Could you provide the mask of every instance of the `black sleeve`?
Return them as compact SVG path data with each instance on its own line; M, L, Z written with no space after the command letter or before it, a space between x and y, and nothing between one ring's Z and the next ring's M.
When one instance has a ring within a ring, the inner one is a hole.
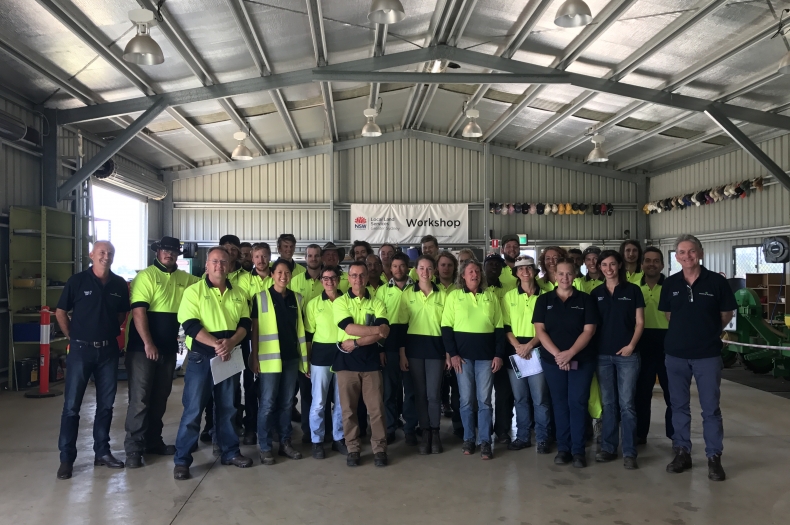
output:
M721 299L720 304L720 311L723 312L732 311L738 308L738 306L734 294L725 278L718 276L719 278L720 295Z
M495 347L495 356L503 359L507 359L506 343L505 330L502 328L495 328L495 338L496 342Z
M390 325L389 321L385 318L376 318L374 322L373 326L380 326L385 325L389 326Z
M203 328L202 324L198 318L186 320L182 325L186 335L195 339L199 333Z
M72 310L74 305L73 295L74 283L74 277L67 280L56 307L57 308L68 312Z
M670 290L669 289L666 280L662 286L658 307L659 311L667 312L671 312Z
M147 302L141 301L136 302L131 304L131 309L142 307L146 309L146 310L150 308L150 304Z
M251 319L244 317L246 318L241 318L237 326L237 330L240 326L240 328L244 328L246 332L246 336L250 336L251 335L252 323Z
M542 294L538 297L533 313L532 323L545 323L546 311L546 299L547 295Z
M314 333L310 332L305 332L306 342L308 342L312 343L313 337L314 337Z
M250 318L253 319L258 319L258 318L257 295L252 298L252 304L250 312Z
M130 304L129 285L124 279L119 277L119 282L120 294L122 298L122 301L118 309L118 313L128 313L130 310Z
M458 355L457 347L454 336L454 329L451 327L446 327L441 327L442 337L446 353L448 353L452 357Z
M338 323L338 327L342 330L345 331L346 327L350 324L353 324L353 318L351 317L347 317L342 320Z
M599 314L596 302L590 295L584 293L585 299L585 308L584 323L585 325L592 324L599 324Z
M514 332L513 331L512 328L509 324L504 324L504 328L503 326L504 332L505 334Z

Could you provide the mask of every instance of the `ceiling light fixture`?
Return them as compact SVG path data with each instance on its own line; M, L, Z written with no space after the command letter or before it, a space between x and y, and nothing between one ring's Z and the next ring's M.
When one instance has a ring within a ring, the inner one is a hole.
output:
M591 141L594 145L593 149L587 157L585 162L592 163L603 163L609 160L608 156L600 145L604 143L605 139L601 134L595 133L592 137Z
M380 127L376 124L375 119L378 115L378 111L374 108L366 108L363 113L367 119L367 123L363 126L361 134L364 137L378 137L382 135L382 131Z
M155 65L163 63L165 59L161 48L150 35L150 29L156 22L153 11L145 9L136 9L129 11L129 18L133 23L137 24L137 35L128 42L124 50L123 57L125 61L139 65Z
M468 119L469 117L469 122L465 125L462 131L462 136L469 138L477 138L482 136L482 130L475 120L477 118L479 118L479 111L475 109L469 109L465 112Z
M589 24L592 20L592 16L590 8L583 0L566 0L559 8L555 16L554 24L561 27L570 28L585 26Z
M239 141L239 143L233 151L231 157L234 160L252 160L253 156L252 152L246 146L243 141L247 138L247 134L243 131L239 131L233 134L234 139Z
M373 0L368 15L368 19L372 22L380 24L393 24L402 21L406 16L403 6L399 0Z

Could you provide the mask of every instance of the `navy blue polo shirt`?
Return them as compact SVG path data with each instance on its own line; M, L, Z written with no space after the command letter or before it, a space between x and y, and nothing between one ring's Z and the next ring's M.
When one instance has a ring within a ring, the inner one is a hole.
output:
M614 292L610 294L606 283L596 287L590 293L598 308L599 322L595 337L599 355L614 355L630 343L635 331L637 309L645 307L644 297L640 288L634 284L627 282L616 285Z
M585 325L591 324L597 325L599 320L597 308L591 296L574 288L571 295L564 303L558 296L556 289L539 296L535 307L532 320L533 324L538 323L543 323L547 334L560 351L565 351L572 347L578 338L583 332ZM574 356L573 360L580 361L587 361L597 358L597 352L592 340L584 349ZM547 351L541 351L540 355L544 365L557 366L553 355Z
M111 272L106 285L102 283L90 268L74 275L69 278L58 301L57 308L66 311L72 311L72 317L70 325L70 339L91 342L107 341L114 340L120 333L120 324L117 315L126 313L130 311L130 301L128 285L123 278Z
M267 290L271 296L276 319L281 357L282 362L283 361L301 358L301 353L298 340L297 327L298 322L299 308L294 293L286 289L287 296L284 296L275 290L274 285Z
M686 359L701 359L721 356L722 343L720 338L722 329L721 313L735 310L737 306L734 295L726 278L701 266L701 273L692 285L687 284L682 271L666 278L663 284L658 309L662 311L671 313L668 330L664 342L665 353L670 356Z

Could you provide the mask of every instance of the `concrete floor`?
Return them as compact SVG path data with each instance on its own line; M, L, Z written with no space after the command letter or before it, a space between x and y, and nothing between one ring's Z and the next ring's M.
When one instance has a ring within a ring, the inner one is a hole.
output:
M534 448L513 452L497 448L493 462L461 455L460 441L447 434L450 419L444 419L445 454L422 457L401 441L390 447L390 467L374 469L369 446L363 447L363 465L355 469L346 468L344 458L332 452L323 462L310 459L308 445L297 445L307 457L301 461L279 460L275 466L263 467L258 461L249 469L222 466L211 456L211 446L201 445L192 469L194 479L182 483L172 480L172 458L152 457L147 468L119 471L93 467L91 427L94 399L92 388L87 393L73 479L59 482L55 476L58 465L57 437L62 398L34 400L9 391L0 395L0 415L5 422L0 433L0 524L73 524L272 524L409 524L414 523L462 525L496 523L523 525L632 524L787 524L790 519L790 486L787 482L790 463L790 400L727 381L722 386L725 439L724 465L729 479L722 483L708 482L698 406L693 406L694 470L680 475L668 475L663 468L671 458L671 443L660 435L660 417L654 417L654 436L640 450L639 471L625 471L620 461L595 465L592 450L588 450L588 469L554 466L552 456L536 456ZM127 386L120 384L112 433L112 448L121 459ZM181 411L180 401L183 379L177 379L166 419L165 440L173 443ZM254 447L241 447L246 454L257 457ZM653 408L658 408L660 397L656 391ZM302 436L296 428L295 443Z

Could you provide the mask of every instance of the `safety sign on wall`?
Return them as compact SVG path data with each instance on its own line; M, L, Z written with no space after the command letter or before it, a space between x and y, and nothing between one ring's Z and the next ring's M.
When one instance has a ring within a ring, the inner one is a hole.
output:
M351 204L351 241L363 240L373 244L389 243L398 244L417 244L424 235L434 235L440 244L468 244L468 204L422 204L418 205L396 204Z

